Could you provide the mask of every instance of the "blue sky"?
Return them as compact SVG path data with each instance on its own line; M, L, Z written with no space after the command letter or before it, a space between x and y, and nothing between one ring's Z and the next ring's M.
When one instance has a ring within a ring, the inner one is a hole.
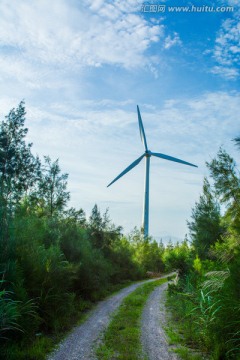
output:
M208 174L205 163L215 156L221 144L238 160L239 156L230 139L240 134L239 116L240 102L239 62L240 58L240 6L237 0L200 1L170 0L150 2L144 4L165 5L165 12L141 12L143 2L136 0L117 0L113 1L93 0L55 0L51 1L1 0L0 5L0 115L5 115L24 98L27 111L28 140L34 143L33 151L41 156L48 155L53 159L59 158L62 170L69 173L69 189L71 193L71 205L82 208L89 214L94 204L98 204L103 211L108 207L115 223L124 227L125 232L141 225L144 176L144 163L139 164L135 169L109 188L105 186L144 151L138 129L136 105L140 106L149 146L152 151L165 153L198 164L198 169L154 158L151 162L150 188L150 232L154 237L169 236L183 238L187 231L186 220L190 218L191 211L201 192L203 177ZM187 6L192 7L214 6L215 12L200 11L196 12L170 12L168 6ZM226 11L231 5L234 10ZM221 12L216 11L217 7L221 8Z

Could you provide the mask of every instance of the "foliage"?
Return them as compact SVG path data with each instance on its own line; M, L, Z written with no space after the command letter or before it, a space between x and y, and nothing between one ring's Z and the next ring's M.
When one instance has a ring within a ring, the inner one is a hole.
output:
M18 324L17 321L19 317L18 304L19 303L11 299L10 295L11 295L9 291L6 291L4 288L0 290L0 338L4 338L4 334L8 331L10 330L21 331L21 329ZM4 283L3 279L0 281L1 287L2 287Z
M238 217L239 219L240 211L240 178L238 169L234 160L224 149L220 148L216 158L209 163L207 165L210 171L210 174L214 181L214 185L216 193L219 197L221 202L225 204L228 208L228 210L233 218Z
M34 184L36 178L39 165L38 159L33 156L31 152L31 148L32 144L25 144L25 138L29 129L24 128L25 116L25 111L24 104L22 101L17 109L12 109L6 119L6 121L3 121L0 126L0 178L1 198L4 203L14 204L19 200L23 193L26 193Z
M140 230L135 228L128 238L134 251L134 256L136 261L141 267L143 272L145 273L148 271L159 273L164 271L163 254L165 249L162 243L158 243L151 238L144 238Z
M212 191L208 182L204 181L203 193L192 214L192 222L188 223L195 253L195 257L190 268L179 280L177 284L170 286L168 302L172 312L173 318L178 324L179 331L183 334L185 344L196 347L207 356L214 360L227 359L238 359L240 355L240 286L239 282L240 272L240 215L239 211L240 187L239 174L235 161L221 148L215 158L208 165L214 183L214 187ZM217 198L224 204L224 212L221 217Z
M186 274L186 273L191 265L192 251L188 244L186 240L180 244L178 242L175 247L172 247L171 244L167 248L165 252L164 251L163 259L167 271L175 270L179 270L178 271L180 275Z
M223 229L220 222L220 208L218 203L214 197L208 181L205 177L203 188L203 193L200 197L199 202L195 204L195 207L192 211L192 221L188 223L192 243L198 255L202 259L208 257L210 248L216 241L220 239Z
M66 191L68 174L61 174L58 158L56 161L52 162L49 156L45 156L44 159L45 163L42 165L37 190L32 194L32 198L34 198L38 205L40 210L41 209L44 215L52 217L57 213L61 212L67 204L70 197L69 192Z

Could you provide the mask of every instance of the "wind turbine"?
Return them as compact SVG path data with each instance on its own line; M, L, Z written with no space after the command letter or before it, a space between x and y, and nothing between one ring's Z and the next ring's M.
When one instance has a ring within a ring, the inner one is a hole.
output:
M145 181L144 194L143 217L143 222L142 226L145 239L148 237L149 225L149 180L150 164L150 160L151 156L157 157L163 159L180 163L186 165L197 167L196 165L190 163L174 157L160 153L156 153L152 152L148 149L145 133L141 116L140 111L138 105L137 106L138 120L141 140L145 148L144 154L142 155L132 163L113 180L107 187L111 186L115 182L132 169L139 164L145 156Z

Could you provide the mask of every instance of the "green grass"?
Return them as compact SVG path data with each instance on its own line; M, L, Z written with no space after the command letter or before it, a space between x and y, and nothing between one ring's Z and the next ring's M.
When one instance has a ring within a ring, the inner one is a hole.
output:
M165 331L168 337L168 341L169 345L172 345L172 351L176 352L182 360L195 360L212 359L212 357L204 351L205 349L201 348L199 341L199 333L195 326L194 319L185 315L191 313L192 305L188 298L181 296L181 294L174 294L168 295L166 304L168 312L167 323L168 321Z
M190 351L187 347L181 346L177 348L173 351L176 353L180 356L181 359L186 360L202 360L207 359L201 354L195 354Z
M103 341L96 351L98 359L105 360L134 360L147 359L143 356L140 339L141 334L140 323L143 308L150 294L154 289L156 287L168 281L168 278L157 280L143 285L136 289L134 292L127 296L113 317L104 335Z
M184 340L183 336L178 332L178 330L171 325L169 323L169 326L164 329L168 337L168 341L169 345L172 345L172 351L173 351L178 354L181 359L184 360L203 360L205 357L202 355L204 354L194 353L192 349L188 348L185 343Z
M29 346L25 343L25 346L22 342L22 344L13 344L13 343L4 351L5 352L0 354L0 359L3 360L44 360L46 357L46 353L53 349L54 344L52 340L52 339L45 337L41 337L37 339Z
M169 326L164 328L165 331L168 337L168 341L169 345L181 344L182 342L182 338L179 333L177 333L175 329L171 326L169 324Z

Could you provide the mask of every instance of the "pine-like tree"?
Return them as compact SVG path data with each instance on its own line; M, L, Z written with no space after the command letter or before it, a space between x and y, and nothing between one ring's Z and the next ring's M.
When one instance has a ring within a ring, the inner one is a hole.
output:
M207 257L210 246L214 244L220 237L223 231L223 229L220 223L221 216L220 213L220 207L217 201L214 197L212 193L210 185L207 179L205 177L203 188L203 193L200 197L199 202L197 202L192 210L192 216L191 214L192 221L187 222L190 233L190 236L197 253L202 260Z
M38 188L34 195L39 202L38 204L40 208L42 208L44 214L51 217L62 212L70 198L70 194L67 190L67 185L68 173L61 174L61 170L59 164L59 160L54 161L52 162L49 156L44 156L45 163L41 169L41 175L39 181Z
M9 208L14 206L21 198L25 194L29 191L34 184L39 174L40 161L31 152L32 143L27 144L25 140L28 130L28 129L24 127L25 119L25 111L24 102L21 101L17 109L12 109L6 117L6 120L1 122L0 127L0 198L1 204Z

